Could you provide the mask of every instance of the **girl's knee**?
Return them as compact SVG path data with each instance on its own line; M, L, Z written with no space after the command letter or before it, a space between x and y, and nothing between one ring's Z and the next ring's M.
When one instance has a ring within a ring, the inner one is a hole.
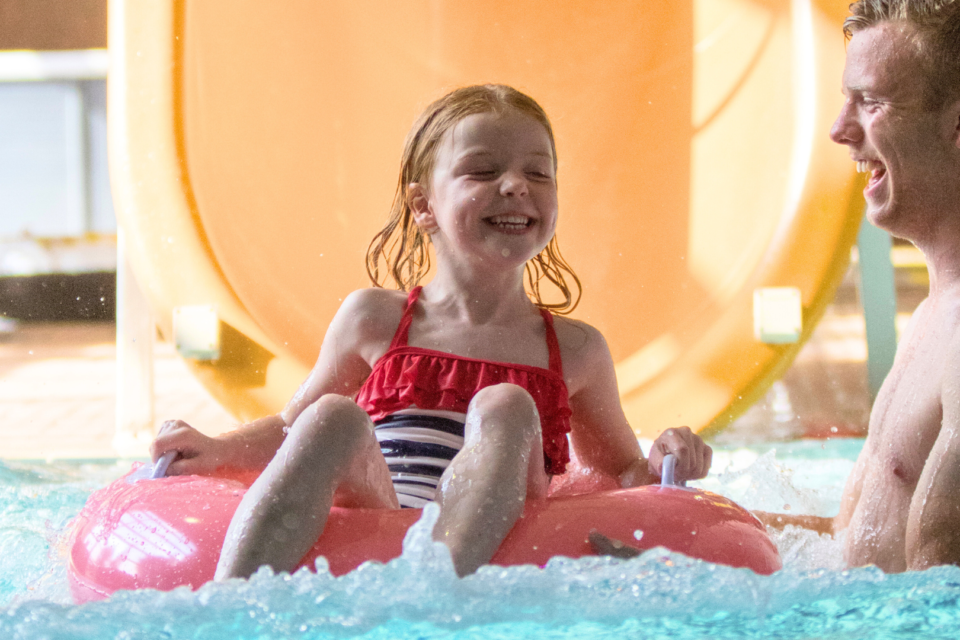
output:
M524 445L541 447L541 435L540 419L535 402L526 390L514 384L503 383L484 388L476 394L469 405L465 430L466 442L475 442L482 438L491 443L498 442L510 448L518 447L522 449Z
M324 417L328 417L334 419L340 419L349 420L368 416L351 398L337 394L330 393L324 395L310 406L309 409Z
M359 441L369 435L373 428L369 417L352 399L335 394L326 394L305 409L292 425L288 437L307 445L321 439L329 446L331 440L337 440L346 445L353 441Z
M530 394L522 387L508 382L486 387L478 392L470 402L468 413L475 412L489 416L507 415L512 419L535 425L539 428L539 417L535 402Z

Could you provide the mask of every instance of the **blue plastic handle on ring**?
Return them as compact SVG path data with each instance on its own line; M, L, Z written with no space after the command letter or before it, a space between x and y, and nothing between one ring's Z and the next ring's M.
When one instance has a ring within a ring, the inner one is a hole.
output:
M685 481L677 482L675 476L675 469L677 460L675 454L668 454L664 456L662 463L661 478L661 486L685 486Z
M156 462L150 475L150 479L156 479L165 477L167 469L176 457L179 452L174 450L175 451L169 451L163 454Z
M144 465L132 473L127 476L127 483L132 484L141 480L164 478L167 470L169 466L179 453L178 451L168 451L159 458L155 464L151 465Z

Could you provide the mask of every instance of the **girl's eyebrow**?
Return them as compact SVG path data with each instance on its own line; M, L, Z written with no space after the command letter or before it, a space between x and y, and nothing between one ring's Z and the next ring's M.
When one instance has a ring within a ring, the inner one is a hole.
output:
M480 156L491 156L495 154L491 151L486 149L468 149L461 154L458 159L459 160ZM529 155L542 157L550 160L554 159L552 153L545 151L533 151Z
M460 159L467 158L477 156L485 156L494 155L491 151L484 149L468 149L460 155Z

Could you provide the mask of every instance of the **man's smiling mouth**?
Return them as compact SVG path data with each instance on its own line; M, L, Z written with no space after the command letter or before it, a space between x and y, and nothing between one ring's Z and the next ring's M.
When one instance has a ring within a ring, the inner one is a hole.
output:
M858 173L872 173L871 182L874 182L880 179L886 171L885 166L880 161L874 160L858 160L856 163Z

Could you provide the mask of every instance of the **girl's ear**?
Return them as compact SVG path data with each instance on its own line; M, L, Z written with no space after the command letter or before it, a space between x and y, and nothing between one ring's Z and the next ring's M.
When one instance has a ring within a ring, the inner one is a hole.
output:
M428 234L437 227L436 221L429 200L426 190L422 184L418 183L412 183L408 186L407 203L413 216L414 221L424 232Z

